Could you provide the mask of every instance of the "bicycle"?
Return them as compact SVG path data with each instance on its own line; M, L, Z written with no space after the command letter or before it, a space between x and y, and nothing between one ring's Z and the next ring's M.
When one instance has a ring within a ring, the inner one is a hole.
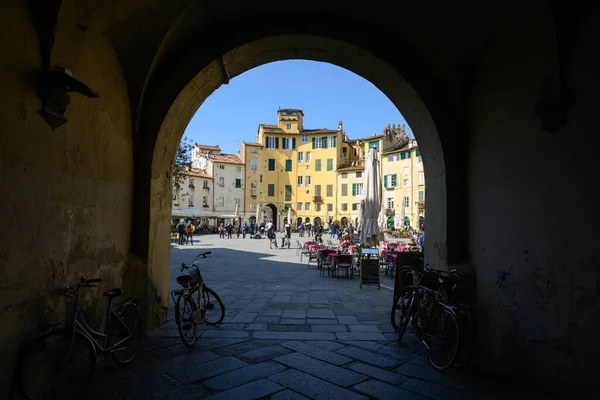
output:
M454 309L443 301L444 294L442 290L434 290L420 284L424 274L406 267L401 270L413 276L413 285L404 288L398 296L393 309L393 315L399 315L400 319L396 322L397 328L397 339L399 343L410 320L417 335L428 350L428 358L433 367L441 371L452 365L458 352L460 337L460 330ZM426 272L432 272L431 268Z
M180 269L182 273L185 270L191 270L188 274L182 275L176 278L182 289L173 290L171 295L175 305L175 318L181 340L188 347L193 347L197 336L197 325L204 323L211 325L217 325L221 323L224 318L225 307L222 301L216 293L205 285L197 263L200 258L206 258L211 252L199 253L194 262L189 265L182 263ZM216 304L219 306L217 310L215 308ZM209 313L214 310L216 313ZM215 301L210 301L212 297Z
M110 354L117 364L125 365L131 362L138 353L143 335L143 318L135 297L128 298L115 307L111 307L113 299L123 294L122 288L114 288L104 293L108 300L104 332L98 332L89 326L79 305L80 288L89 287L99 287L93 284L101 282L99 278L89 279L82 277L76 286L67 286L59 291L60 295L65 297L65 321L61 323L45 325L37 329L37 337L22 349L17 370L17 385L25 399L78 399L90 383L95 368L97 353ZM66 308L69 297L75 304L71 315ZM136 342L130 341L136 334L140 339ZM80 367L77 362L84 359L88 360ZM52 346L52 340L57 340L57 346ZM33 378L31 384L26 379ZM83 353L85 357L78 357Z

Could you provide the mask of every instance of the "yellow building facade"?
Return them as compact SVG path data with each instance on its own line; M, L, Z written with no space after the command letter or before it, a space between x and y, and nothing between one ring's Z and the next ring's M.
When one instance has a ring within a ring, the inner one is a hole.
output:
M291 209L291 223L296 226L301 222L328 226L332 221L344 226L357 223L363 192L364 161L369 148L374 147L383 153L381 175L396 167L396 175L404 171L404 158L396 163L394 145L397 141L392 130L366 138L350 140L344 133L341 121L337 130L325 129L306 129L303 124L304 114L300 109L280 109L277 114L278 118L275 125L259 124L255 143L243 142L238 153L245 165L246 184L243 219L247 222L272 220L280 230L287 220L288 209ZM389 196L393 196L394 210L398 208L398 215L402 215L400 207L409 187L400 185L397 190L383 190L384 208ZM412 227L418 221L418 212L411 208L406 211ZM413 180L411 176L410 189L417 192L408 194L409 203L418 198L419 186L412 186ZM395 159L388 164L387 160L386 146L390 148ZM418 175L417 169L410 167L410 172ZM417 216L413 222L413 215Z

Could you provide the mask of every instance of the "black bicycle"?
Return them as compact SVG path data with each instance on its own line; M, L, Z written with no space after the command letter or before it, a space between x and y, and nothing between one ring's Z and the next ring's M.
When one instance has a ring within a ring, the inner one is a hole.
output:
M189 347L193 346L196 340L197 334L197 325L204 323L211 325L216 325L221 323L224 318L225 307L222 301L216 293L205 285L198 264L199 258L206 258L211 252L199 253L194 262L189 265L182 263L180 268L182 272L189 269L189 273L176 277L177 281L183 288L172 291L172 298L175 303L175 317L180 337L184 344Z
M112 306L113 300L123 294L122 288L114 288L104 293L108 300L104 332L96 331L89 326L79 304L80 289L86 287L98 287L94 283L102 282L100 278L90 279L82 277L77 285L65 287L58 292L65 297L65 322L38 327L36 338L22 348L17 369L17 385L25 399L43 399L62 400L79 399L91 380L95 368L97 353L110 354L115 362L122 365L130 363L138 353L144 333L143 316L137 304L137 298L133 297L125 299L119 304ZM74 310L69 310L69 299L73 302Z

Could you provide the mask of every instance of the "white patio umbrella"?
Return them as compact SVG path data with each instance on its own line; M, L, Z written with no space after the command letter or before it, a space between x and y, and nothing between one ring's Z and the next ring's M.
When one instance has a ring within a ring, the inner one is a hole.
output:
M380 206L380 210L378 218L378 225L380 230L386 229L386 221L384 213L384 210L382 206Z
M256 209L256 225L258 226L260 223L260 203L258 203Z
M366 161L363 184L363 202L361 228L361 243L365 243L369 241L371 245L377 245L379 241L378 216L381 209L381 179L379 169L379 157L376 149L370 148Z
M292 207L288 208L287 222L290 226L292 225L292 221L291 219L292 215L291 208Z

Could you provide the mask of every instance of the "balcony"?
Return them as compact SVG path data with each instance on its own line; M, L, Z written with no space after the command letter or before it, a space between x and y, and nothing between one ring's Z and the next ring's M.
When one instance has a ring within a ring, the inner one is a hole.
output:
M323 202L323 197L319 195L315 195L317 196L313 196L313 202L317 203L318 202Z
M360 167L364 166L364 161L360 160L356 160L352 161L342 160L337 166L338 169L342 168L355 167Z

